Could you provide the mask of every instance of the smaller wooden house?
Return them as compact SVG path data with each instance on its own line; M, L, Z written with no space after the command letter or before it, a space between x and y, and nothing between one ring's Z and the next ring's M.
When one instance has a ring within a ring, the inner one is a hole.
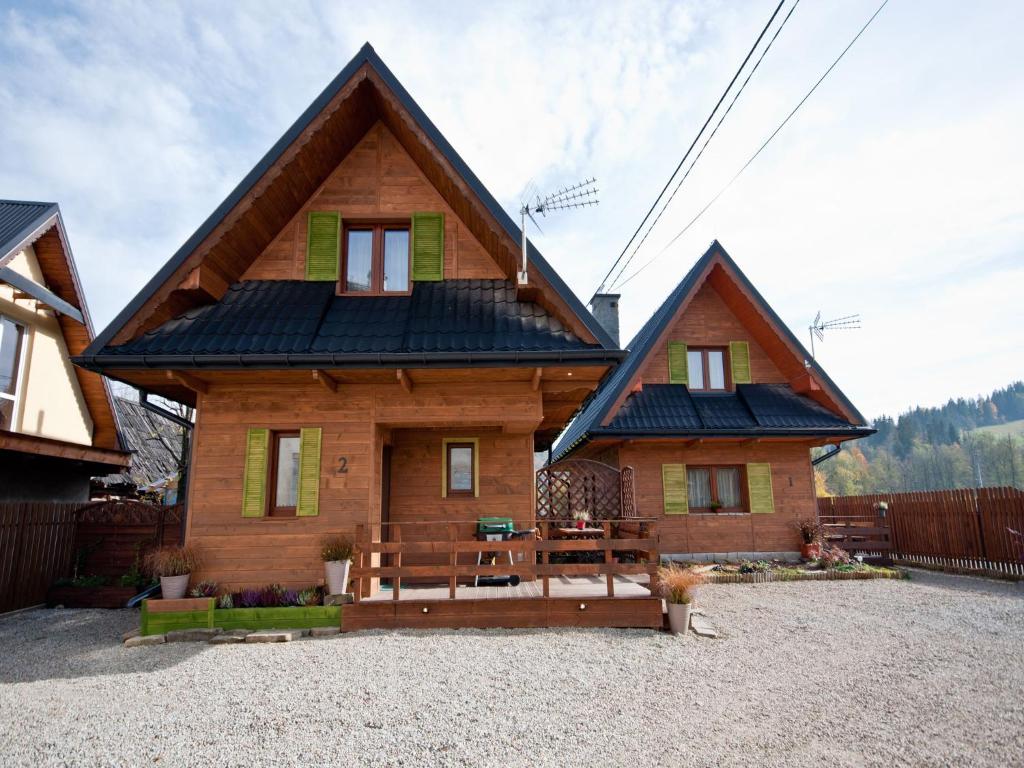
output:
M4 200L0 202L0 501L88 501L91 477L124 470L129 464L129 454L121 450L116 419L106 382L100 375L73 366L70 357L82 353L94 335L58 204Z
M837 444L874 433L854 406L803 347L716 240L629 343L629 356L606 380L555 445L553 459L589 458L617 467L633 467L637 514L658 518L662 556L728 558L794 555L800 549L795 520L816 516L816 495L810 448Z

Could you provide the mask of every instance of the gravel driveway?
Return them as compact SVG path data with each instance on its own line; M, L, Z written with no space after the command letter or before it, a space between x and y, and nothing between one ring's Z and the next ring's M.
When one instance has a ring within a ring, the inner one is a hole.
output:
M137 621L133 612L36 611L0 620L0 765L18 765L583 765L762 766L789 765L1021 765L1024 751L1024 586L915 571L912 580L707 586L700 601L723 635L717 640L624 630L530 630L370 632L280 645L209 646L191 643L124 649L117 637Z

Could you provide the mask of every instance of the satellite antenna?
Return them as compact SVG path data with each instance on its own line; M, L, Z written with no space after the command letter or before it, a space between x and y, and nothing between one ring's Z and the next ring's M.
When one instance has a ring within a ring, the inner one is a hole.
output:
M535 187L531 181L525 190L520 209L522 241L522 259L521 270L518 274L518 285L523 286L528 284L527 263L528 265L526 221L527 217L542 232L534 214L539 214L545 218L549 211L595 206L600 202L596 197L598 191L595 178L590 178L580 183L566 187L543 197L535 193ZM534 202L528 202L532 195Z
M860 314L855 314L841 317L826 321L822 321L820 309L809 327L809 331L811 343L811 358L814 359L815 355L815 337L820 341L824 341L824 332L827 330L848 330L861 328Z

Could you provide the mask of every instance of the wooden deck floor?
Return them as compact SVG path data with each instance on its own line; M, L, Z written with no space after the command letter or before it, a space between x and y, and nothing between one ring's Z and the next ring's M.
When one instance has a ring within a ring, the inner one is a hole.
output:
M478 587L458 585L455 600L504 600L543 597L541 580L524 582L516 586L494 587ZM590 598L607 597L607 585L604 577L551 577L550 582L550 598ZM641 575L615 576L615 599L627 598L652 597L647 587L648 578L646 574ZM449 600L449 590L447 585L410 585L402 584L399 601ZM383 589L371 597L363 598L362 602L394 602L391 589Z

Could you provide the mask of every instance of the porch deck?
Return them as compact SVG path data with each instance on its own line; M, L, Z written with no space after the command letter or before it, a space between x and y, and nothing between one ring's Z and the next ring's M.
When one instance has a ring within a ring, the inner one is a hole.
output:
M661 598L655 595L658 554L654 520L630 519L629 533L621 536L618 521L604 521L595 538L559 537L548 520L538 521L539 537L486 543L460 535L460 523L446 525L450 536L442 541L404 538L399 523L360 530L357 565L353 570L355 602L343 610L342 631L381 628L471 628L585 626L661 628L663 622ZM472 577L517 574L522 580L517 586L469 586ZM513 558L513 563L464 564L459 557L482 550ZM597 555L598 562L550 562L553 554L563 561L568 553ZM434 564L403 565L403 555L431 555L441 561ZM377 579L391 580L390 589L376 589ZM409 584L404 579L415 579L430 583ZM628 562L619 562L619 556L629 552Z

